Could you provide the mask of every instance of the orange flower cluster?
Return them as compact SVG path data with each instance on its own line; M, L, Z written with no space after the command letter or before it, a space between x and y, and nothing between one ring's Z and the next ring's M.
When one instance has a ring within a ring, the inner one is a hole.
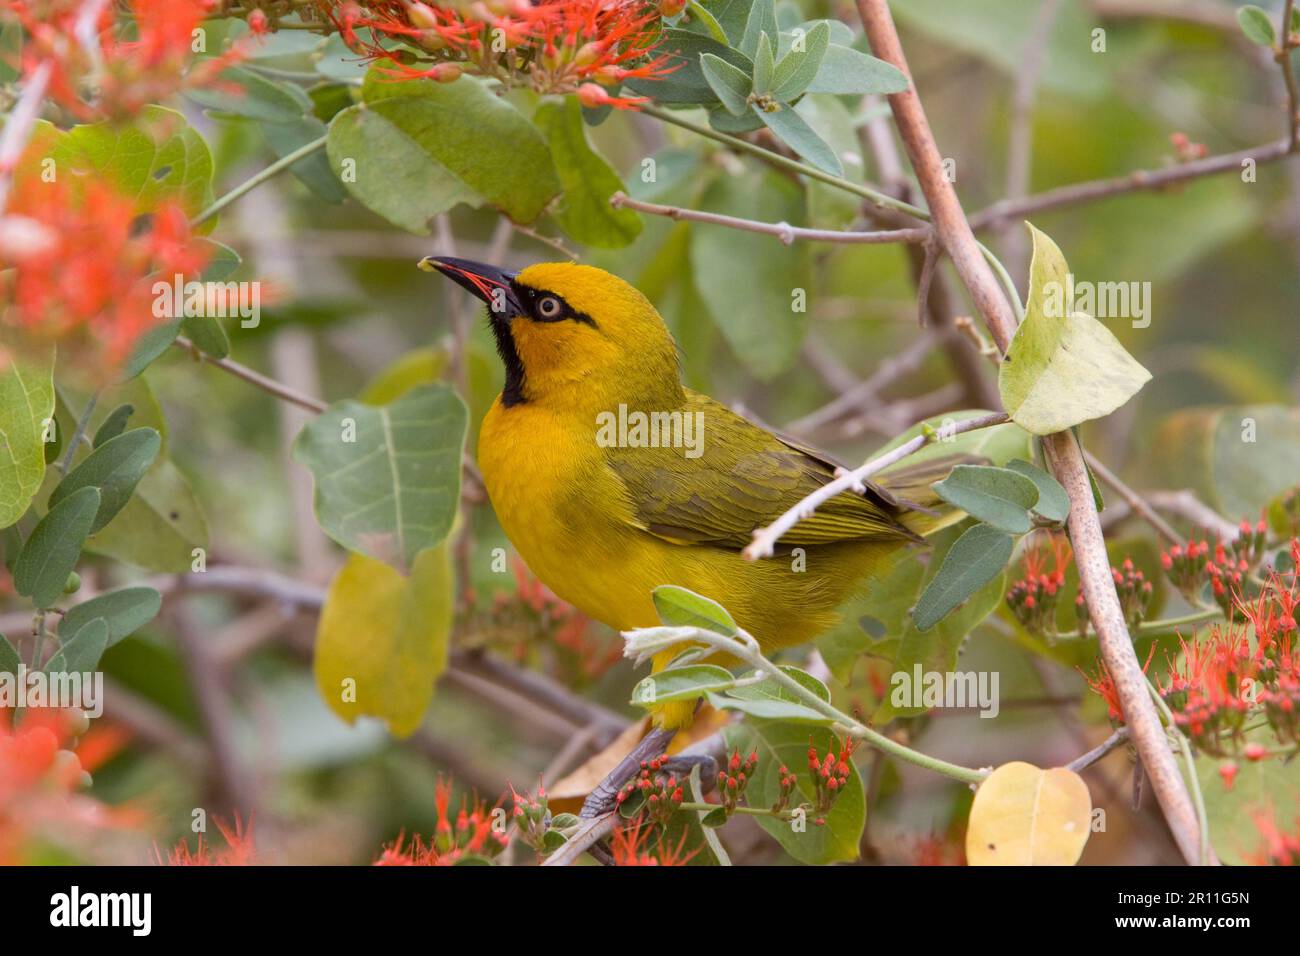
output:
M814 821L817 826L825 825L825 817L847 785L851 772L850 758L858 743L855 738L847 737L839 744L838 753L834 741L824 758L820 757L811 737L808 752L808 764L815 790L814 811L818 814Z
M41 147L34 141L15 176L15 191L5 215L0 220L0 268L15 267L0 285L0 302L7 306L8 320L34 339L62 341L81 333L89 341L70 344L89 346L101 352L106 366L115 367L128 356L138 338L155 325L153 283L161 276L170 282L173 274L198 275L208 259L208 248L195 239L184 211L176 203L165 203L146 216L139 215L136 202L102 180L40 182L33 166L40 162Z
M372 0L368 2L321 0L322 8L353 51L373 61L385 61L387 72L398 78L426 78L451 83L464 72L495 79L507 86L528 85L539 93L576 94L584 105L635 109L645 98L616 95L625 79L661 77L673 69L666 56L655 56L654 49L660 38L658 9L642 0L555 0L533 4L527 0L477 0L473 2L424 3L411 0Z
M6 0L2 7L26 32L19 68L26 76L44 62L51 66L47 95L81 120L132 117L148 104L159 102L181 89L215 85L221 72L246 56L246 49L240 45L190 66L194 54L202 51L205 40L199 24L217 9L216 0L130 0L129 9L135 29L124 31L114 3L79 0Z
M1258 594L1249 601L1236 597L1233 617L1225 624L1213 624L1200 639L1179 637L1180 652L1159 689L1176 722L1201 752L1218 756L1240 753L1253 761L1266 755L1258 745L1244 743L1243 735L1249 714L1261 712L1285 748L1300 747L1300 658L1297 654L1297 609L1300 605L1300 585L1295 564L1300 558L1300 537L1290 544L1292 565L1285 573L1269 569ZM1113 682L1103 663L1088 684L1107 702L1110 719L1117 724L1124 720Z
M608 632L592 627L591 619L553 593L517 559L512 565L517 587L513 592L497 592L488 607L470 607L474 632L483 642L497 647L520 663L528 663L540 649L552 658L552 666L545 668L568 686L581 687L598 679L622 658L622 642ZM477 596L471 592L469 598L471 605L479 604Z
M1065 582L1065 570L1071 559L1071 548L1065 535L1048 535L1048 547L1034 547L1026 551L1024 561L1024 578L1013 583L1006 595L1007 604L1015 616L1026 629L1035 634L1050 634L1055 632L1057 601Z
M661 832L654 854L649 849L649 838L656 828L639 817L635 822L627 824L613 832L610 843L610 849L616 865L621 866L684 866L698 853L697 849L685 854L684 849L690 831L684 831L676 847L668 846Z
M374 866L443 866L456 864L468 857L493 858L508 846L509 838L504 826L497 826L497 819L504 820L504 814L499 815L483 801L476 800L470 805L463 800L453 822L450 812L451 782L441 778L435 788L435 804L438 816L438 823L433 838L427 842L417 834L406 847L404 834L385 847Z
M89 772L109 759L125 745L125 733L107 724L87 731L88 719L78 710L29 709L16 721L11 711L0 709L0 865L16 865L27 861L31 852L42 844L56 842L79 847L92 847L96 837L112 832L123 833L137 829L143 822L141 814L129 808L112 808L80 792L89 781ZM69 749L75 736L82 736L76 750Z
M187 842L181 841L164 857L155 849L155 857L160 865L175 866L248 866L256 863L256 854L251 827L245 829L237 817L234 824L230 826L219 820L214 821L225 842L225 847L215 847L200 834L196 847L192 850Z

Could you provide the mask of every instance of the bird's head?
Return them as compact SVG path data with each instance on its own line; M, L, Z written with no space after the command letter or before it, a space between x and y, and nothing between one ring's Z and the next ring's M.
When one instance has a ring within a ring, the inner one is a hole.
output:
M682 395L676 346L660 315L648 299L627 282L599 268L571 263L540 263L514 273L472 261L448 257L426 257L420 267L443 273L485 302L498 350L507 370L503 404L560 402L569 407L602 407L632 398L639 407L649 403L672 408Z

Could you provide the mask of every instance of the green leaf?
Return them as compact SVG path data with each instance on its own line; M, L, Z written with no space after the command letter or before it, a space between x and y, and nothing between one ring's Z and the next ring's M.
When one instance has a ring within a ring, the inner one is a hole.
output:
M665 669L643 679L633 688L630 704L646 708L671 701L692 699L702 696L705 692L724 689L734 684L735 678L729 671L715 665L699 664Z
M695 627L729 636L735 635L738 631L738 626L727 610L718 603L679 586L663 585L654 589L653 598L656 610L663 624L678 627Z
M959 653L969 634L1001 605L1006 589L1006 571L993 577L935 625L923 631L912 621L905 617L900 626L892 623L887 633L898 638L880 642L870 653L891 660L894 672L914 675L918 665L922 673L956 671ZM964 534L962 527L945 528L935 540L935 549L927 564L922 582L907 592L910 600L916 600L917 590L928 587L939 574L951 550ZM892 694L882 701L872 719L877 724L887 723L896 717L925 713L925 706L910 706L910 701L900 701L896 707Z
M729 819L724 807L719 807L708 812L701 818L700 822L703 827L710 828L716 828L724 825Z
M803 49L787 52L776 67L773 83L773 95L775 99L787 103L802 95L809 87L815 78L825 57L830 37L830 27L826 21L820 21L803 37Z
M746 23L744 33L738 46L740 51L751 58L755 57L760 46L762 34L766 34L770 37L778 37L779 29L775 13L774 0L753 0Z
M318 149L289 166L290 172L316 196L324 201L335 204L343 202L347 197L347 191L335 175L325 150ZM267 142L278 157L283 158L298 149L326 135L327 131L325 123L315 116L304 116L289 122L263 124L260 128Z
M1070 503L1067 492L1054 477L1026 460L1014 459L1007 463L1006 467L1026 477L1036 485L1038 492L1038 499L1032 510L1046 520L1061 523L1066 521L1070 508Z
M1112 71L1097 69L1097 59L1115 55L1119 42L1111 33L1111 53L1102 55L1092 51L1093 30L1100 25L1089 4L1068 2L1058 5L1048 38L1041 37L1031 8L1022 0L982 0L978 3L955 3L950 0L908 0L890 6L900 28L914 31L953 50L968 52L1001 70L1006 76L1013 77L1023 70L1025 52L1031 42L1041 49L1045 68L1041 72L1041 87L1074 99L1097 98L1104 94Z
M288 123L301 119L311 103L299 89L286 82L280 82L247 68L235 66L220 72L217 85L187 89L184 95L204 108L269 124Z
M870 587L842 607L841 622L817 638L817 646L833 676L842 683L848 683L855 663L861 654L874 652L888 637L896 641L911 625L909 613L919 594L926 572L926 565L912 549L901 549L893 555L888 569L872 580Z
M751 59L738 50L726 46L707 36L683 30L670 28L664 31L662 40L656 48L655 55L664 57L666 69L672 70L659 79L629 79L624 85L636 94L650 97L657 102L686 105L711 105L718 102L718 96L708 80L702 64L702 57L707 54L722 60L741 71L747 79L752 75L754 65Z
M624 189L623 183L603 157L593 150L587 139L580 105L575 97L567 97L562 100L543 103L534 119L550 147L563 188L561 200L553 213L563 229L576 240L588 245L609 248L625 246L636 238L642 229L641 217L634 210L613 208L609 201L613 194Z
M128 381L137 377L156 359L172 345L180 331L182 320L177 318L154 326L138 338L123 366L122 381Z
M1279 495L1295 485L1300 474L1300 408L1271 405L1236 405L1179 410L1167 419L1145 445L1142 469L1153 487L1191 488L1200 500L1229 519L1255 518Z
M1286 833L1294 832L1295 808L1300 805L1300 760L1267 758L1255 761L1236 759L1237 772L1230 789L1218 771L1224 759L1202 754L1196 757L1195 766L1204 802L1212 847L1222 863L1232 866L1261 865L1266 843L1259 827L1259 819L1270 822ZM1267 747L1277 747L1277 738L1269 728L1260 728L1248 734L1242 745L1251 742Z
M59 634L76 634L87 624L96 619L104 619L108 629L107 646L112 646L137 631L155 618L161 606L161 595L155 588L147 586L133 586L110 591L75 606L67 611L60 623Z
M885 470L881 475L887 475L896 470L904 470L910 465L934 459L965 455L986 458L991 465L1004 466L1013 458L1028 458L1032 453L1032 438L1020 427L1012 422L952 435L929 444L897 466ZM908 429L872 453L871 457L876 457L913 439L928 429L945 436L945 429L966 420L991 414L985 410L962 410L933 417Z
M1038 502L1038 489L1033 481L1011 469L987 466L956 465L947 478L933 484L934 491L944 500L975 518L1011 534L1025 534L1031 529L1029 510Z
M782 106L779 110L769 111L760 109L756 111L763 123L780 139L804 159L825 172L835 176L843 176L842 164L831 148L792 107Z
M318 689L329 708L350 724L362 715L384 719L395 736L404 737L416 731L430 702L436 680L446 668L453 607L451 569L446 546L423 549L413 557L409 579L382 562L354 552L331 583L317 627L314 669Z
M771 678L767 678L757 683L733 687L727 691L727 696L741 699L798 702L803 700L784 686ZM781 665L780 670L824 701L829 702L831 698L829 690L823 682L805 671L793 666Z
M136 487L159 453L161 442L159 432L149 428L138 428L126 432L98 447L64 478L50 495L49 504L52 508L69 496L87 487L99 489L100 499L98 512L90 530L92 534L106 526L125 506Z
M208 541L207 522L201 507L184 475L169 458L161 457L145 475L125 507L111 522L88 541L87 550L131 564L157 571L177 573L192 570L195 548L206 548Z
M71 635L47 663L44 669L48 674L65 673L81 673L92 672L96 669L109 641L109 628L107 622L101 618L96 618L87 622L74 632L69 632Z
M38 608L50 607L60 598L69 574L74 570L100 504L100 491L93 486L83 488L70 495L50 510L34 529L18 558L13 571L13 584L19 594L29 597Z
M461 453L466 431L467 413L462 400L445 384L418 387L388 406L373 407L349 400L333 404L305 426L293 445L293 457L310 469L315 480L315 512L324 531L341 545L388 563L405 573L418 553L441 542L449 531L458 506Z
M1277 38L1274 27L1268 14L1258 6L1247 4L1237 9L1237 20L1245 36L1254 44L1271 47L1275 44Z
M0 633L0 673L17 675L21 661L20 655L15 647L4 635Z
M902 92L908 89L907 77L891 64L848 47L830 43L827 48L816 76L806 88L805 93L855 94L874 93L886 94Z
M181 320L179 332L185 335L200 352L218 359L226 358L230 353L230 340L225 329L217 318L205 315L201 316L186 316Z
M1010 559L1013 548L1012 536L987 525L976 524L963 533L945 557L938 572L922 594L913 613L914 624L919 631L926 631L938 623L941 619L1000 573Z
M726 61L712 54L701 54L700 66L709 85L728 112L737 117L743 116L750 111L749 95L753 90L753 83L749 75Z
M753 807L771 807L776 801L780 792L779 771L783 765L797 772L798 785L793 797L793 805L813 801L814 791L806 773L810 741L824 755L837 740L828 729L789 723L758 720L730 726L724 730L728 748L747 752L756 749L759 755L758 765L746 791L746 800ZM801 833L792 822L765 816L754 817L758 825L774 838L791 857L803 863L816 865L858 859L859 843L866 820L866 806L862 781L855 765L850 760L850 776L846 786L825 818L825 825L817 826L810 811Z
M0 369L0 528L11 526L25 514L42 482L45 472L46 437L54 437L53 423L55 407L55 394L53 384L54 348L51 344L39 357L21 357L8 349L8 358Z
M183 114L157 106L145 106L130 124L108 122L75 126L59 140L52 153L62 177L69 174L73 182L107 179L117 185L124 195L134 199L137 214L153 213L164 201L176 200L187 215L194 216L212 202L213 161L206 141L188 125Z
M833 722L831 718L801 703L767 698L757 699L740 698L709 692L707 695L710 705L719 710L732 710L744 713L753 718L763 720L777 720L803 724L828 725Z
M999 389L1005 408L1014 421L1033 434L1048 435L1109 414L1128 401L1151 377L1104 325L1084 313L1068 311L1069 303L1065 302L1069 268L1060 250L1050 238L1030 224L1033 248L1026 319L1018 328L999 373Z
M122 434L134 410L134 406L128 403L118 406L107 416L95 432L92 441L92 447L97 449L102 445Z
M796 290L812 288L807 245L784 246L774 237L713 226L692 224L690 235L690 264L698 281L697 290L714 322L737 357L758 379L769 380L792 366L800 351L808 314L794 310ZM707 211L770 222L802 222L806 213L803 190L795 183L773 171L748 167L744 174L719 177L705 190L697 206Z
M775 72L775 53L770 35L764 31L760 36L758 45L754 56L753 89L757 94L767 94L772 91Z
M534 221L562 188L549 150L539 131L509 103L493 94L481 83L469 77L442 84L427 80L391 82L371 71L364 87L365 103L341 111L330 123L328 147L332 168L355 198L396 225L418 234L429 234L429 220L457 204L487 201L519 224Z

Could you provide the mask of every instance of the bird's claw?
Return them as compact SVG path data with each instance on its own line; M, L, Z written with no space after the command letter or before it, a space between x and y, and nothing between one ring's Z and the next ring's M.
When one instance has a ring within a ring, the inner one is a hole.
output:
M661 755L676 734L675 730L655 728L642 739L633 750L594 787L585 800L579 816L585 819L601 816L616 808L619 789L640 770L643 763Z

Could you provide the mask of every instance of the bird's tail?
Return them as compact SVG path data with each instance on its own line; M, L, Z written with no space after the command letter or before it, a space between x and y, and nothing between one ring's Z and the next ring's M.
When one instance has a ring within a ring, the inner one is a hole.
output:
M933 490L932 485L946 477L957 464L987 464L987 460L978 456L959 454L938 456L907 462L874 476L875 485L884 491L900 508L898 518L904 526L921 537L927 537L964 519L965 513L944 502Z

